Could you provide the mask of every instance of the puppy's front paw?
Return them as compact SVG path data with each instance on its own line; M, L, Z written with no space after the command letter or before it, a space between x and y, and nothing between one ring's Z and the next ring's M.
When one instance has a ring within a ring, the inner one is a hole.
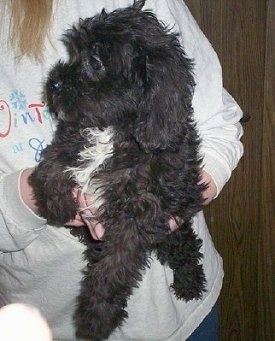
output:
M198 300L202 298L203 292L205 292L206 279L203 270L202 265L196 265L192 264L191 266L186 265L174 271L174 281L171 287L174 291L176 297L183 300L188 301L194 299Z
M73 197L72 193L73 189L69 184L65 183L56 183L56 186L51 187L47 189L46 216L47 222L52 225L58 226L62 226L69 222L69 221L74 219L77 213L78 206L77 202Z
M77 211L77 202L74 200L72 192L75 184L71 179L67 178L64 172L56 170L54 173L53 169L45 167L42 162L34 171L29 178L29 183L32 187L34 196L39 214L46 219L48 223L57 226L61 226L68 222L69 220L74 219Z

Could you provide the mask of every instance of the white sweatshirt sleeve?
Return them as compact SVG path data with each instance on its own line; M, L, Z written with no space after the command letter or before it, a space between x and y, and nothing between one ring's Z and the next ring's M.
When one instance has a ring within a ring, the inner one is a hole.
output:
M46 220L41 218L35 214L26 206L22 200L18 189L19 185L20 172L16 172L9 175L2 176L0 180L0 253L22 250L32 242L39 235L39 231L46 226Z
M182 0L159 0L155 1L149 0L145 7L153 9L159 18L175 32L180 33L180 38L185 51L188 57L194 60L194 75L196 84L193 101L194 115L202 142L200 152L203 159L203 166L205 171L211 175L217 187L218 195L230 176L232 171L237 165L243 153L243 147L240 139L242 135L243 131L239 122L242 116L242 111L236 102L223 87L222 72L219 60L211 45L192 16L189 10Z

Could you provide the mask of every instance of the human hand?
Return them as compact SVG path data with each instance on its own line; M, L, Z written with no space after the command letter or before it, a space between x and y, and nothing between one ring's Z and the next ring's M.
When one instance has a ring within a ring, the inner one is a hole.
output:
M67 226L78 227L87 226L92 236L95 240L99 240L103 237L104 231L103 225L99 223L95 217L96 211L92 206L92 196L81 192L81 189L75 188L72 193L75 200L77 201L80 208L74 219L70 220L66 225ZM38 214L38 209L33 193L32 187L29 185L28 178L33 172L34 168L27 168L22 171L20 179L20 195L23 201L34 213Z
M204 200L203 205L207 205L216 197L217 193L217 188L215 183L211 175L202 169L201 170L201 178L199 184L207 184L207 187L202 194Z
M89 229L91 234L94 239L98 240L102 238L104 233L104 228L101 223L98 222L96 218L96 210L92 206L92 198L90 195L83 193L79 190L77 192L77 199L80 205L81 209L76 217L75 226L83 226L83 221ZM215 197L217 193L217 188L210 174L203 170L201 170L201 178L199 183L205 183L209 185L203 193L203 198L205 199L203 203L205 205L209 204ZM182 222L178 217L172 217L168 222L171 233L176 230Z
M75 188L73 191L73 195L75 199L79 205L79 211L74 219L68 222L66 226L78 227L87 226L94 240L99 240L103 238L104 232L104 228L102 224L97 221L96 214L96 210L93 206L93 201L92 196L86 193L82 193L81 189ZM178 228L180 221L177 219L172 217L169 221L169 225L171 232L172 232Z
M99 240L103 238L104 232L104 228L102 224L97 221L96 214L96 210L93 206L93 197L87 193L83 193L78 187L73 190L73 196L79 205L79 209L77 214L74 219L65 224L67 226L78 227L86 226L89 230L94 240Z
M203 205L207 205L208 204L216 197L217 193L217 188L212 176L202 169L201 172L201 178L199 182L199 184L203 184L204 183L208 185L207 187L202 194L204 199ZM182 222L183 221L180 221L178 217L173 217L168 221L171 232L175 231L179 226Z
M170 218L168 222L169 226L171 232L175 231L180 225L182 223L177 216L175 219L173 216L172 218Z

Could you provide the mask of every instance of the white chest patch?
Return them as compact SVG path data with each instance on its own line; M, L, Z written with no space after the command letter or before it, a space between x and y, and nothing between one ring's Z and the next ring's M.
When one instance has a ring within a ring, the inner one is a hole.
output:
M82 131L83 136L87 139L87 143L83 150L79 154L79 167L68 167L65 171L69 172L74 179L79 185L83 191L97 197L100 195L93 184L91 180L92 176L97 172L99 166L104 165L105 160L112 154L113 148L112 138L113 136L113 131L111 127L107 127L103 132L97 129L93 129L87 128Z

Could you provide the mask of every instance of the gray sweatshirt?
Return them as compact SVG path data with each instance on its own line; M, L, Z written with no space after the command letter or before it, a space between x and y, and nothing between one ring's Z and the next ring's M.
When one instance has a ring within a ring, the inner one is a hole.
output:
M51 65L61 58L66 58L66 51L59 39L64 30L81 17L92 16L104 7L108 10L133 4L128 0L70 0L54 1L54 11L51 41L46 43L45 60L43 64L36 63L24 57L18 60L9 48L8 27L9 19L7 13L0 7L1 24L0 81L0 275L0 295L5 303L24 302L36 306L47 319L57 341L71 341L76 340L72 318L82 275L81 271L85 266L83 255L84 246L65 229L47 225L45 220L34 214L23 202L20 196L18 185L21 169L34 166L40 159L41 150L50 142L54 128L47 109L41 97L42 84ZM240 108L228 93L223 89L221 68L216 55L208 41L200 30L187 8L181 0L148 0L146 7L154 10L158 17L180 33L187 55L194 59L196 87L193 102L194 111L202 141L201 151L204 161L204 168L212 177L216 184L219 193L236 166L242 154L242 145L240 141L242 129L238 122L242 115ZM184 302L176 299L168 287L173 281L172 271L167 267L161 265L153 255L150 266L144 273L143 280L128 302L127 309L129 316L121 328L114 331L109 340L158 340L183 341L191 334L210 311L217 299L221 290L223 274L222 261L213 244L201 211L194 219L193 228L202 240L203 265L207 280L207 290L200 301Z

